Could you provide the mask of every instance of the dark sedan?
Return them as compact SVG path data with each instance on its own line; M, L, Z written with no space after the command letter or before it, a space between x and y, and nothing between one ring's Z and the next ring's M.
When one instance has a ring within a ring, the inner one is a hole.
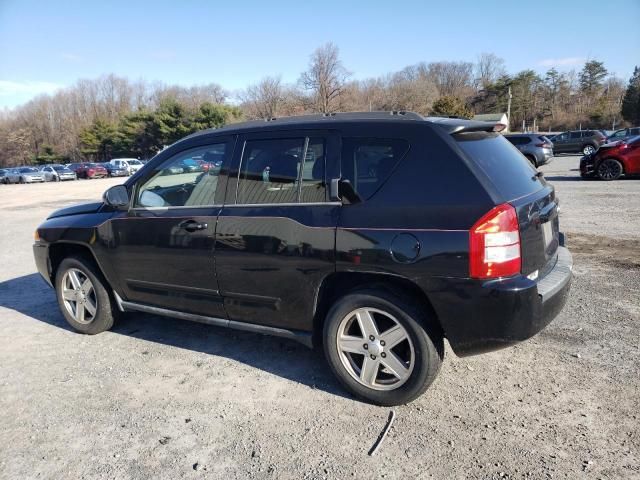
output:
M99 164L104 167L107 171L109 177L113 177L128 176L128 172L126 168L121 166L115 165L109 162Z

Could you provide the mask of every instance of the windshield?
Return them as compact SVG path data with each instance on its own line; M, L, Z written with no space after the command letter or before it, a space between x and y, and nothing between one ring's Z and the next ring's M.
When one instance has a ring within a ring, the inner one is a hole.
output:
M56 165L52 167L54 170L59 171L66 170L67 168L63 166L59 165Z
M542 189L544 186L530 162L509 142L501 134L484 132L472 132L453 135L459 145L469 158L477 164L491 180L500 193L507 201L522 197Z
M20 168L20 173L30 173L39 172L39 170L35 168L31 167Z
M142 163L138 160L130 160L127 162L131 165L141 165Z

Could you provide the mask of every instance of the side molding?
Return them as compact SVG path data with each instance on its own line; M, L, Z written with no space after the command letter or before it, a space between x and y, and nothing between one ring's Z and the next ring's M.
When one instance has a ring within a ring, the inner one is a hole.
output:
M229 320L182 312L151 306L125 301L120 298L116 292L113 292L119 309L124 312L127 311L136 311L181 319L211 325L262 334L276 336L289 339L294 340L310 348L313 348L311 333L301 331L284 329Z

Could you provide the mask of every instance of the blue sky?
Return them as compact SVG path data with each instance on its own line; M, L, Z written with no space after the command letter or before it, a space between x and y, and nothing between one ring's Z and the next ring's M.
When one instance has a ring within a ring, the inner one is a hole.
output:
M586 59L602 60L610 71L627 80L640 59L640 0L610 0L606 2L540 0L525 2L459 0L446 2L408 1L325 1L319 2L287 1L130 1L110 0L58 1L0 0L0 108L17 106L38 94L73 84L78 78L94 78L108 72L131 78L187 85L215 82L232 91L257 81L265 75L281 74L284 81L295 82L308 63L310 53L325 42L332 41L339 46L343 62L356 78L364 78L398 70L421 61L456 60L474 61L480 52L492 52L505 59L508 71L513 72L528 68L543 72L553 65L562 70L581 67Z

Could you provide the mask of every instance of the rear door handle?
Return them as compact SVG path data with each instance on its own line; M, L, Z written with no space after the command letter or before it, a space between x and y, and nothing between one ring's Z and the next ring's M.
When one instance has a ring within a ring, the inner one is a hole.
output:
M201 230L204 230L208 228L208 224L203 222L198 222L194 220L187 220L180 223L179 227L189 232L193 232Z

